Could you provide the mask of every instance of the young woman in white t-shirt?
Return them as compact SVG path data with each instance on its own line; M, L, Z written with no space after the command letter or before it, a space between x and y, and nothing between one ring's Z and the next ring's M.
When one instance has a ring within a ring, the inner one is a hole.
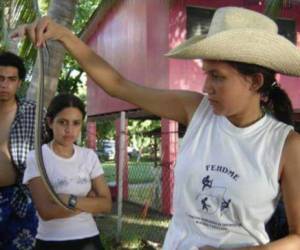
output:
M48 176L52 185L63 201L74 209L68 210L58 205L52 200L43 183L37 168L34 151L30 152L27 159L27 168L25 172L23 182L28 185L39 216L39 222L36 246L36 250L59 250L76 249L80 250L85 249L93 250L104 249L101 243L97 226L93 218L92 214L97 213L106 213L110 211L112 206L111 196L103 174L103 170L96 154L91 149L80 147L74 144L80 133L85 112L85 108L80 99L70 94L60 94L53 99L49 106L47 113L47 126L49 134L49 143L42 145L43 157Z

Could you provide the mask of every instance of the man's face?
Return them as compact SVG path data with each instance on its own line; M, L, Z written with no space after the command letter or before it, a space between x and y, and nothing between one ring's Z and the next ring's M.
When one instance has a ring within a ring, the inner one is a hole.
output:
M20 87L21 81L18 74L18 70L16 67L10 66L0 66L0 101L8 101L14 98L19 87Z

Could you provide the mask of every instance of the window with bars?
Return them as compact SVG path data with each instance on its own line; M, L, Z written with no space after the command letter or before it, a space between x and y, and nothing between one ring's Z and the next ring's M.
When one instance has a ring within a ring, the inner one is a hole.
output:
M276 22L278 26L278 28L279 34L283 35L285 37L293 43L296 44L296 23L294 20L288 19L277 19Z
M195 35L203 35L207 34L215 9L204 8L191 6L188 6L186 10L187 12L187 38L189 38ZM278 19L276 20L279 30L279 34L283 35L285 37L295 44L296 42L296 23L294 20L290 19Z

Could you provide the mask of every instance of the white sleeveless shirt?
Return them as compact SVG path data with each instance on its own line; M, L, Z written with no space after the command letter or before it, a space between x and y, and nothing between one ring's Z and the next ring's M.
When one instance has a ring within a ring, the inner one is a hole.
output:
M266 115L254 124L244 128L239 128L233 125L226 117L215 115L206 97L205 96L193 116L186 133L177 160L175 170L175 181L173 203L174 213L166 237L163 248L165 250L184 250L197 249L202 246L207 245L224 248L250 246L265 244L270 241L265 229L265 224L270 218L276 206L280 190L279 179L279 168L282 150L287 136L293 128Z

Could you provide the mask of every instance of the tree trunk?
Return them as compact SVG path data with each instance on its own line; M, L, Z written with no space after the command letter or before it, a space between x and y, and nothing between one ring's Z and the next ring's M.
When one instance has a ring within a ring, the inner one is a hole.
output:
M63 62L65 53L65 50L62 45L57 42L53 41L48 41L47 45L49 53L49 58L45 58L45 101L44 105L47 107L50 101L56 93L58 81L59 76ZM69 28L71 27L74 18L75 12L75 8L78 0L51 0L48 11L48 16L52 17L52 19L61 24ZM38 82L38 64L36 63L34 67L32 78L29 88L27 92L27 99L35 100L36 94L36 86Z

